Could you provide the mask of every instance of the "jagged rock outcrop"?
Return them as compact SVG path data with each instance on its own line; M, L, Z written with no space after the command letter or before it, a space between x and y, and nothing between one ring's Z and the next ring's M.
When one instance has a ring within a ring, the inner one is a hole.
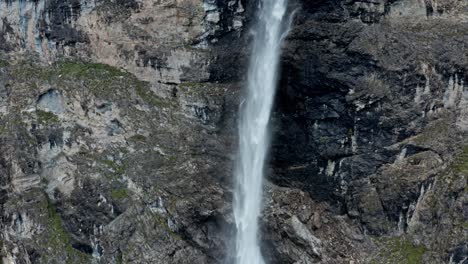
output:
M236 151L236 120L251 36L249 24L254 20L257 1L235 0L230 1L54 0L0 0L0 259L5 263L222 263L231 261L233 226L231 207L232 170ZM465 263L468 257L467 234L468 119L465 87L467 82L468 4L463 0L296 1L290 1L291 11L296 10L293 28L284 45L280 83L272 124L273 138L261 233L264 254L269 263Z
M467 61L465 44L467 39L467 3L462 1L447 1L439 5L434 1L376 1L369 3L362 1L345 1L310 5L297 15L295 29L290 35L285 48L282 85L278 99L275 140L272 157L272 180L283 186L299 188L309 193L314 199L332 204L339 215L343 213L358 222L366 233L377 235L401 235L427 250L424 263L447 263L454 249L466 247L466 177L457 167L465 163L463 157L466 134L464 107ZM457 260L467 258L464 252ZM421 236L422 229L431 230ZM422 224L421 213L426 219Z

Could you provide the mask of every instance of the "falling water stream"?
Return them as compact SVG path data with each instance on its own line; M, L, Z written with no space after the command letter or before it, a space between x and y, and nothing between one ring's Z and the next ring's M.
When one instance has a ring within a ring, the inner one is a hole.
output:
M259 246L258 231L258 221L262 208L262 198L264 166L269 146L269 121L278 78L277 74L282 40L289 30L289 23L286 16L287 0L261 0L255 32L253 47L248 74L247 96L241 105L239 124L239 158L235 174L237 182L235 191L234 214L237 229L235 263L240 264L263 264L264 262Z

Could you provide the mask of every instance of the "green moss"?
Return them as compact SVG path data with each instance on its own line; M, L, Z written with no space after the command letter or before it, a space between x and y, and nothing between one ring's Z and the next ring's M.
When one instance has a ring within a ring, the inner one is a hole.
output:
M4 264L2 256L3 256L2 252L3 250L4 244L2 240L0 240L0 264Z
M168 235L177 240L181 240L181 238L178 234L171 230L169 226L166 218L159 214L154 214L155 225L158 227L159 227L165 231Z
M52 67L44 67L30 62L32 61L21 61L16 64L11 66L12 70L11 72L13 77L29 84L33 83L35 79L36 80L48 81L54 76L56 75L56 71L54 71ZM31 88L35 88L32 85Z
M128 154L129 152L130 151L126 148L124 147L120 147L119 146L118 151L124 154Z
M456 158L453 164L452 163L452 167L456 173L468 173L468 146L465 146L462 150L462 151Z
M31 94L37 94L38 88L44 85L61 87L65 92L70 91L76 92L78 89L86 94L93 95L96 97L114 101L116 104L121 100L127 100L133 96L135 90L142 99L149 104L161 107L166 107L171 105L168 101L153 94L149 88L149 83L140 80L132 74L120 68L98 63L89 63L81 61L68 60L58 62L50 66L46 66L27 61L22 61L10 66L12 79L10 81L13 86L21 85L28 89L16 89L16 93L24 93L24 96L18 94L18 98L30 99ZM31 102L25 99L23 104L28 104ZM29 91L34 89L34 92Z
M107 166L113 168L118 167L117 163L115 161L109 160L103 160L100 162Z
M96 96L114 96L115 90L125 84L125 80L120 80L116 77L123 79L129 78L129 74L124 71L106 64L92 63L86 63L70 61L59 63L58 70L60 78L71 80L81 80Z
M133 75L123 69L100 63L89 63L77 61L62 61L57 64L54 70L56 77L53 81L61 84L66 87L73 87L79 80L79 83L87 88L90 92L99 97L114 98L118 97L122 98L126 98L130 95L131 87L145 85L146 83L139 80Z
M139 142L144 142L146 141L146 137L142 135L133 135L135 136L131 136L129 139L130 141Z
M119 254L117 258L117 264L123 264L124 263L123 260L123 255L121 254Z
M119 164L114 161L110 160L100 160L100 162L110 168L113 172L113 176L119 176L125 173L127 167L126 163Z
M320 137L319 139L319 143L326 143L330 141L330 137L325 137L327 136L323 137Z
M126 188L122 188L120 189L116 189L111 191L111 198L119 200L124 199L129 197L128 190Z
M103 155L99 155L84 148L80 148L77 154L78 157L88 163L93 163L95 162L101 166L98 167L109 180L113 180L122 175L125 174L128 167L128 163L124 160L120 161L116 161L109 159L105 159ZM122 148L113 149L112 152L114 153L119 152L123 152L124 154L128 152L128 150L122 147Z
M178 207L177 203L179 202L183 202L184 201L175 196L170 196L167 198L166 209L169 213L169 214L173 215L177 213L177 209Z
M0 60L0 68L3 68L9 66L9 63L8 62L4 60Z
M166 160L171 163L173 163L177 161L177 157L175 156L166 156Z
M440 138L447 134L447 133L449 129L450 125L448 121L444 119L441 119L429 126L420 134L414 139L414 143L422 145L429 144L433 142L437 142Z
M48 112L41 110L36 110L36 112L37 118L39 123L44 124L49 124L58 123L59 121L59 117L56 115L50 112Z
M8 130L9 131L7 127L5 126L7 125L1 125L0 123L0 136L8 134Z
M57 212L55 207L54 207L49 200L47 203L48 223L48 229L47 236L48 234L47 248L51 248L54 252L54 253L65 252L67 256L67 263L88 263L90 256L87 255L75 249L71 245L71 241L70 236L63 226L62 220L60 216Z
M405 242L401 242L403 243L397 244L397 249L399 249L401 253L405 256L408 264L417 264L422 262L422 257L426 250L424 247L416 247L411 244L412 243Z
M380 257L387 260L391 263L408 264L418 264L422 263L422 258L425 252L426 252L426 248L422 246L415 246L410 242L403 238L397 237L390 238L381 239L378 243L381 248Z
M59 63L59 74L86 79L94 79L98 77L105 77L110 78L120 76L127 75L128 73L120 69L111 66L106 64L94 63L85 63L77 62L68 61Z
M194 96L198 94L202 93L205 91L207 91L207 89L202 89L205 87L211 84L207 83L203 83L189 82L185 82L180 84L179 85L180 91L188 95Z
M168 227L166 218L165 218L159 214L155 214L154 217L155 222L157 226L164 227Z
M151 91L147 85L137 85L135 89L136 90L136 94L144 101L148 104L156 107L165 108L169 107L173 104L167 99L162 98L156 95Z
M47 209L48 213L48 222L50 230L50 234L52 238L51 244L52 243L56 244L53 246L58 246L65 245L69 244L70 240L68 234L64 229L62 223L62 221L59 215L56 211L55 207L49 202L48 205Z

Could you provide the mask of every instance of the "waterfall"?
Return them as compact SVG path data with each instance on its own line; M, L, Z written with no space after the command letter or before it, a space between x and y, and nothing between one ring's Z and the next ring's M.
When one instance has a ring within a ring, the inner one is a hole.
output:
M281 42L289 30L290 24L286 18L287 0L260 0L260 7L255 31L253 47L248 73L247 96L241 104L239 123L239 157L235 173L236 179L236 188L234 198L234 215L237 230L235 260L236 264L263 264L264 260L260 251L258 235L258 219L261 213L262 207L263 174L265 162L269 146L269 132L268 126L278 78L277 74L281 48Z

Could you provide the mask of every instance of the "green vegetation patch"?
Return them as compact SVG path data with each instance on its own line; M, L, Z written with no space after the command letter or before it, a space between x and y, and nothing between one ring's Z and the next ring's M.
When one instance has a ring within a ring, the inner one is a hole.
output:
M109 65L97 63L88 63L72 61L59 62L57 71L61 80L77 81L81 81L91 92L97 96L106 97L111 97L115 96L120 92L127 92L127 87L132 85L139 84L140 81L135 77L122 69L117 68Z
M125 188L119 188L121 189L116 189L111 191L111 196L113 199L120 200L124 199L129 197L128 190Z
M318 141L319 141L319 143L323 144L328 142L332 140L332 138L327 136L324 136L320 137Z
M392 238L388 238L380 239L377 243L381 249L378 258L387 261L388 263L411 264L418 264L422 263L422 258L427 249L422 246L414 246L411 242L399 237L394 237Z
M7 134L9 130L6 125L7 124L0 124L0 136L4 135L8 135Z
M41 80L49 80L54 76L54 72L52 68L50 67L41 67L40 65L36 65L28 61L20 61L12 67L12 75L14 78L19 79L23 81L30 81L34 79Z
M52 66L42 66L26 61L20 62L12 67L12 76L16 79L27 82L30 87L35 87L37 82L46 82L50 84L66 88L73 89L83 86L97 96L109 98L114 98L119 95L122 98L126 98L130 95L129 88L137 86L147 86L147 83L139 80L133 75L123 69L117 68L106 64L82 62L82 61L67 60L58 62Z
M129 140L135 142L145 142L147 138L143 135L134 135L130 137Z
M175 232L170 228L168 224L168 220L163 216L159 214L155 213L157 214L154 214L155 225L160 228L168 235L176 240L181 240L182 238Z
M100 160L101 163L112 170L113 177L114 176L119 176L125 173L126 169L127 169L127 165L126 163L118 164L117 162L110 160Z
M37 109L36 112L37 118L39 123L44 124L50 124L59 123L59 121L60 121L58 116L50 112L45 111Z
M124 263L123 260L123 255L120 253L117 258L117 264L123 264Z
M91 164L98 164L97 170L103 173L104 176L110 181L117 180L121 176L125 174L128 168L128 161L123 158L123 159L116 160L107 158L106 159L107 155L103 154L99 154L94 152L91 152L85 148L81 148L77 154L77 158L92 166ZM124 148L118 148L110 150L114 153L122 151L129 151Z
M126 101L132 100L138 97L143 102L148 105L160 108L168 108L176 105L176 102L170 98L163 98L157 95L151 90L148 82L140 80L134 75L124 69L100 63L92 63L74 60L63 60L51 65L41 65L33 61L23 60L9 66L9 72L12 78L9 81L14 88L15 96L19 98L25 105L29 103L31 98L39 92L39 88L45 85L50 86L59 87L65 92L75 93L79 90L84 92L86 96L90 95L112 101L118 104L121 100Z
M452 166L455 172L459 173L463 173L468 174L468 146L465 146L462 150L462 151L456 158Z
M214 88L212 87L207 87L213 84L207 83L188 82L184 82L184 83L179 84L180 91L190 96L194 96L208 92L214 90L209 88ZM217 85L221 86L220 84Z
M127 75L128 73L124 71L106 64L94 63L86 63L66 61L67 62L59 62L59 74L81 78L86 79L93 79L98 77L102 77L109 78L120 76Z
M147 85L138 85L134 88L136 89L136 93L143 101L152 106L153 106L161 108L166 108L171 106L172 104L169 99L162 98L156 95L151 91Z
M177 157L175 156L167 156L166 155L165 160L171 164L175 163L177 161Z
M0 59L0 68L3 68L9 66L9 63L7 61L3 60Z
M70 236L63 226L62 220L55 207L54 207L49 200L47 203L48 225L47 235L48 235L47 247L52 249L54 253L66 252L67 258L67 263L89 263L90 256L75 249L71 245L71 241Z
M428 144L439 141L440 138L445 136L449 130L450 126L449 122L445 119L441 119L432 124L425 128L423 132L416 137L414 141L417 144L423 145Z
M50 242L54 247L61 247L61 246L70 244L70 238L68 234L65 230L62 223L62 219L61 218L57 212L55 207L49 202L47 206L48 217L48 221L50 234Z

